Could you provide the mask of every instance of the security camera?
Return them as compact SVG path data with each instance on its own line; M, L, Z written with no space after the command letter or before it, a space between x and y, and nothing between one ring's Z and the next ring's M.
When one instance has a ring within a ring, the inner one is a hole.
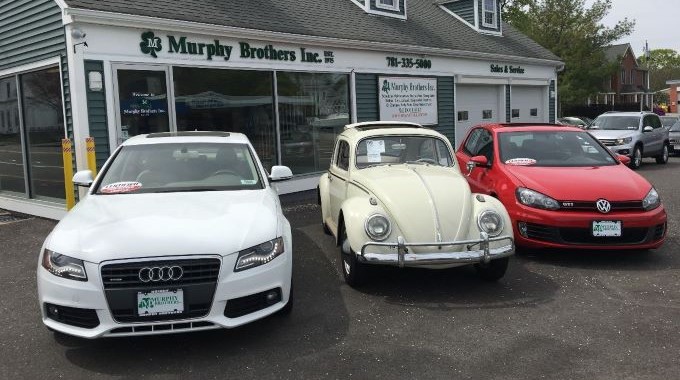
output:
M77 39L81 39L85 37L86 37L86 33L82 30L78 28L75 28L71 30L71 34L72 38Z

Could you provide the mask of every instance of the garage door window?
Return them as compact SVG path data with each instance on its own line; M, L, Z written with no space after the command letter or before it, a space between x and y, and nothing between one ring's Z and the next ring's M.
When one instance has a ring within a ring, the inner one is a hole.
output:
M485 119L492 119L493 111L491 110L483 110L482 113L482 118Z
M538 110L537 108L534 108L530 109L530 116L538 116Z
M520 117L520 113L519 109L512 109L512 118L518 118Z
M460 121L467 121L468 119L468 111L459 111L457 114L457 120Z

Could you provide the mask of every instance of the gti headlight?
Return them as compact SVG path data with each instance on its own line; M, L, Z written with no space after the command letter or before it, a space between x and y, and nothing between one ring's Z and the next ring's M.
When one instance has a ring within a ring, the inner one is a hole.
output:
M559 204L556 200L538 192L528 189L519 187L516 192L517 200L521 203L527 206L543 209L550 210L556 210L560 208Z
M247 249L240 251L234 268L234 272L242 271L268 263L284 252L284 246L282 236Z
M365 230L368 236L372 239L377 241L381 241L386 239L389 235L391 231L391 226L390 222L388 218L380 214L374 214L367 218L365 225Z
M55 252L47 249L45 249L43 253L42 262L42 266L51 273L56 276L79 281L87 281L87 277L83 261L64 255Z
M661 203L660 197L659 196L657 192L654 188L652 188L645 197L642 202L642 205L643 209L647 211L652 210L658 207Z
M618 145L623 145L628 144L632 142L632 137L627 137L625 138L619 138L615 140L615 144Z
M503 220L502 216L495 211L491 210L484 210L478 217L477 221L480 231L486 232L489 236L493 237L498 236L502 232L503 228Z

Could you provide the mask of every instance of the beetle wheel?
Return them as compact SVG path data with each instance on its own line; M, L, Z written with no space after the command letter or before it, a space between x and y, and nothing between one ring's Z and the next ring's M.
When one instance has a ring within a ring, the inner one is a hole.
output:
M362 284L365 278L365 265L359 262L355 254L349 246L349 244L344 226L342 226L341 231L340 248L341 268L345 282L351 287L355 288ZM349 250L349 252L345 252L345 248Z

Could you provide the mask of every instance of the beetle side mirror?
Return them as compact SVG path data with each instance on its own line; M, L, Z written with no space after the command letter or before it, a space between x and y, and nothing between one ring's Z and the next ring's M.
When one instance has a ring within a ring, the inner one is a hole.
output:
M643 128L643 132L649 132L653 131L653 127L650 126L646 126Z
M481 156L476 156L472 157L468 163L466 165L468 172L466 175L469 176L474 168L477 166L482 167L489 167L488 162L487 157L479 155Z
M281 181L290 179L293 175L291 169L286 166L273 166L269 178L270 180L275 182L277 181Z
M73 177L72 181L76 186L85 187L90 187L93 182L92 171L90 170L81 170L83 171L78 171Z
M625 165L629 165L631 161L631 158L627 156L619 154L617 154L617 157L620 162Z

